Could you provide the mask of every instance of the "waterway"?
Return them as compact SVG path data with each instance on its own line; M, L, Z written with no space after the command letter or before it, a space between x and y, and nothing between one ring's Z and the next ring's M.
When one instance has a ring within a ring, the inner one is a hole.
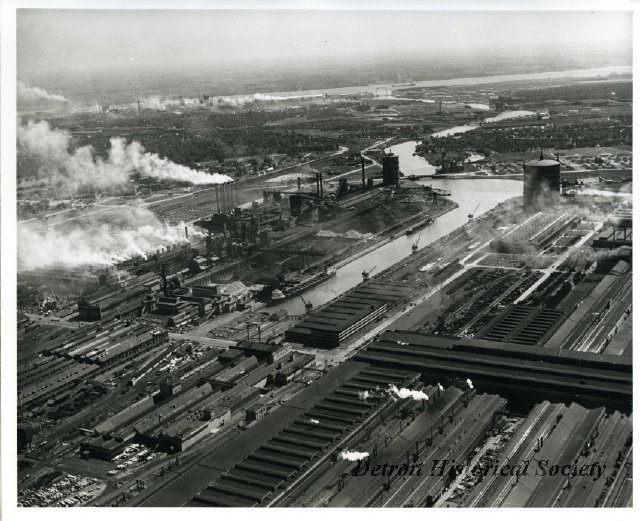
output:
M515 111L505 111L494 117L487 118L483 121L486 123L492 123L502 121L508 119L512 119L535 116L535 112L523 110L517 110ZM476 123L468 124L454 127L432 134L432 137L444 137L467 132L479 128L480 125Z
M439 217L433 224L422 229L419 236L418 244L421 249L450 233L468 221L468 214L475 210L477 216L493 208L500 202L522 194L522 182L513 180L489 179L476 180L470 179L425 179L418 183L451 191L450 199L458 204L457 208ZM333 299L362 282L362 270L374 268L373 275L400 261L411 254L411 245L418 239L417 235L402 235L338 269L335 277L304 294L304 298L317 307ZM414 156L416 141L409 141L391 147L391 151L398 155L402 172L406 175L423 175L435 173L435 167L419 156ZM279 308L286 309L289 314L300 315L305 311L301 299L296 298L282 304Z
M615 74L632 74L632 66L625 66L619 65L599 68L583 69L563 71L552 71L480 77L429 80L419 81L409 84L398 85L389 83L383 84L362 85L336 88L278 92L270 92L267 97L280 98L317 97L326 95L349 95L363 93L368 93L378 96L385 97L397 88L443 87L448 86L480 85L527 80L540 80L568 78L592 78L605 77ZM225 99L234 99L239 101L252 96L242 95L234 95L232 96L220 96ZM265 96L260 93L253 96Z

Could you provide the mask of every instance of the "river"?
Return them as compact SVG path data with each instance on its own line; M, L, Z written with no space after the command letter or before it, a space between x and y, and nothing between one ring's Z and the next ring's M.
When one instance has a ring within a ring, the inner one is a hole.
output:
M484 123L492 123L502 121L508 119L512 119L535 116L535 112L524 110L515 110L513 111L505 111L497 115L497 116L484 119ZM454 127L441 131L432 134L432 137L445 137L470 131L479 128L480 124L475 123L463 125Z
M586 78L605 77L614 74L632 74L633 67L620 65L599 68L583 69L560 71L552 71L465 78L427 80L414 82L410 84L397 85L392 83L382 84L363 85L335 88L277 92L271 92L266 96L262 94L256 94L252 96L242 95L218 96L228 100L241 100L258 96L269 98L288 98L317 97L326 95L349 95L363 93L370 93L376 96L384 89L384 97L396 88L442 87L447 86L482 85L506 82L529 80L573 78Z
M467 222L469 213L473 212L477 207L476 216L495 207L500 202L522 194L522 181L491 179L474 180L470 179L426 179L418 183L448 190L452 193L450 198L460 206L438 218L435 223L421 230L418 244L420 248L429 245ZM396 263L411 254L411 245L419 238L415 235L410 236L402 235L395 239L338 269L335 277L304 294L304 298L317 307L333 299L362 281L362 270L375 267L373 275ZM414 174L422 175L435 173L435 167L421 157L413 155L417 141L409 141L390 147L391 151L399 156L401 170L406 176ZM277 307L287 310L288 314L299 315L304 314L305 310L301 298L295 298Z

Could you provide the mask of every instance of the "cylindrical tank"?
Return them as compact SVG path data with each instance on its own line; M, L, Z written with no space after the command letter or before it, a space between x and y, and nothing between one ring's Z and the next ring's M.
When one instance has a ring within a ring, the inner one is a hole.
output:
M399 158L397 155L390 153L382 156L383 178L383 186L397 185L399 181Z
M539 160L530 161L524 164L523 187L524 205L526 210L542 210L550 204L552 204L555 197L560 191L560 162L553 160L543 159Z

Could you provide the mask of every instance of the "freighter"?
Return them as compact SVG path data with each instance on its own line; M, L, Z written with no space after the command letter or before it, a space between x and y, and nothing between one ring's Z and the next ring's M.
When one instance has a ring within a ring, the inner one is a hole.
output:
M327 269L303 281L288 289L274 289L271 293L269 301L266 304L267 307L277 305L301 294L310 289L317 286L336 275L336 269Z

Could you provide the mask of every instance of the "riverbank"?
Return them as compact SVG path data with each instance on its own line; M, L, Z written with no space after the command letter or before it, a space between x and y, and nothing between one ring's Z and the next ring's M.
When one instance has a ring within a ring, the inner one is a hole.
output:
M331 268L338 269L376 250L382 246L402 235L405 235L407 231L414 225L420 222L422 216L414 216L401 223L391 226L381 233L380 239L373 243L347 257L340 260L330 265ZM458 206L454 201L446 200L447 204L441 208L434 211L429 215L435 220L448 212L455 210Z

